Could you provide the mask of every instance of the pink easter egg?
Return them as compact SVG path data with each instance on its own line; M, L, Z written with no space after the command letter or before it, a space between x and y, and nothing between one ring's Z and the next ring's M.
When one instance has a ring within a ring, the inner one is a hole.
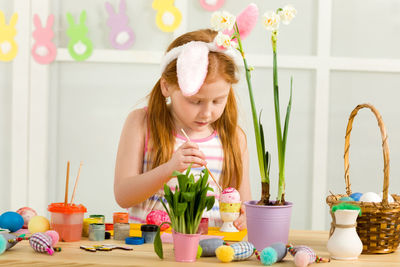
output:
M149 213L146 218L146 223L149 224L154 224L160 226L162 222L170 222L170 219L167 212L160 210L154 210ZM163 224L165 225L161 226L160 230L165 230L169 228L171 226L168 224Z
M26 229L28 228L28 224L31 218L37 215L37 212L31 208L28 207L25 207L18 209L16 212L21 215L24 221L24 224L22 228Z
M53 247L57 244L59 240L59 236L58 232L57 232L53 230L49 230L44 233L50 237L52 241L52 245Z

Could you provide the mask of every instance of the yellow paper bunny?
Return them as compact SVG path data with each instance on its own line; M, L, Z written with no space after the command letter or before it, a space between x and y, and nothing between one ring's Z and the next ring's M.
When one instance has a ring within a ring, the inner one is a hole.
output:
M171 32L178 28L180 24L182 19L182 15L178 8L177 8L172 4L174 4L174 0L154 0L152 4L152 8L156 10L157 10L156 21L157 26L162 30L166 32Z
M16 55L18 51L18 46L14 39L15 36L17 32L14 26L16 25L18 18L18 14L14 13L11 18L9 26L8 24L7 26L4 14L1 10L0 13L0 61L11 61Z

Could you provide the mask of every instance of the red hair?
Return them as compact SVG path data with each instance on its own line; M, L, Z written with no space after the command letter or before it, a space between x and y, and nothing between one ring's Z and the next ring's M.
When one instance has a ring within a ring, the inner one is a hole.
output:
M174 148L175 138L173 134L174 130L174 125L172 116L169 110L164 97L161 91L160 80L158 80L151 92L149 96L148 109L148 126L150 135L149 142L149 146L151 150L149 161L152 165L149 168L154 168L166 162L171 158ZM236 100L234 92L231 86L228 96L227 102L224 111L219 119L212 124L213 128L217 131L223 147L224 157L221 179L223 187L232 186L239 187L243 176L242 158L236 155L241 155L240 144L238 138L238 123L238 116ZM228 83L233 84L238 82L236 76L237 68L232 58L220 52L209 52L209 59L208 70L206 80L218 75L224 79ZM179 37L172 42L166 51L168 51L191 41L195 41L212 42L217 34L217 32L209 29L205 29L186 33ZM178 85L175 59L167 65L162 76L168 84ZM238 140L233 143L232 140Z

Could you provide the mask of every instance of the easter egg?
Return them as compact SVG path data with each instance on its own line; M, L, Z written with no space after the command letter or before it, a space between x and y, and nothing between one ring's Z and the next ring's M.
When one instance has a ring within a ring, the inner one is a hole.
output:
M388 193L388 201L389 203L393 203L394 201L393 197ZM380 192L379 196L382 200L383 198L383 192Z
M341 201L354 201L354 199L350 197L342 197L338 200Z
M9 231L14 232L22 228L24 221L21 215L15 212L9 211L4 213L0 216L0 227L6 229L11 230Z
M28 229L30 233L45 232L49 230L50 228L50 224L47 218L46 218L42 216L36 216L32 217L28 224Z
M154 224L160 226L162 222L170 222L170 219L167 212L160 210L154 210L149 213L146 218L146 223L149 224ZM165 224L161 226L160 230L164 230L169 228L169 224Z
M349 196L355 200L353 201L360 201L360 199L363 194L358 192L354 192L356 193L353 193Z
M57 232L53 230L48 230L50 231L46 231L45 234L50 237L52 241L52 245L53 247L57 244L59 240L59 236L58 232Z
M7 242L5 238L1 235L0 236L0 254L1 254L6 250L6 246Z
M23 228L27 229L28 227L29 220L33 217L37 215L36 211L31 208L27 207L25 207L18 209L16 212L21 215L24 221L24 223Z
M365 202L381 202L382 199L379 196L379 195L374 192L369 192L365 193L361 196L360 201Z

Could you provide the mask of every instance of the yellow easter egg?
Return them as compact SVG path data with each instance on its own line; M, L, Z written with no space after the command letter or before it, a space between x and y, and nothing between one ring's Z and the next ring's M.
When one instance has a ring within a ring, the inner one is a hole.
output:
M46 218L42 216L35 216L31 218L28 224L28 228L29 232L33 234L39 232L44 232L49 230L50 228L50 224L47 218Z

